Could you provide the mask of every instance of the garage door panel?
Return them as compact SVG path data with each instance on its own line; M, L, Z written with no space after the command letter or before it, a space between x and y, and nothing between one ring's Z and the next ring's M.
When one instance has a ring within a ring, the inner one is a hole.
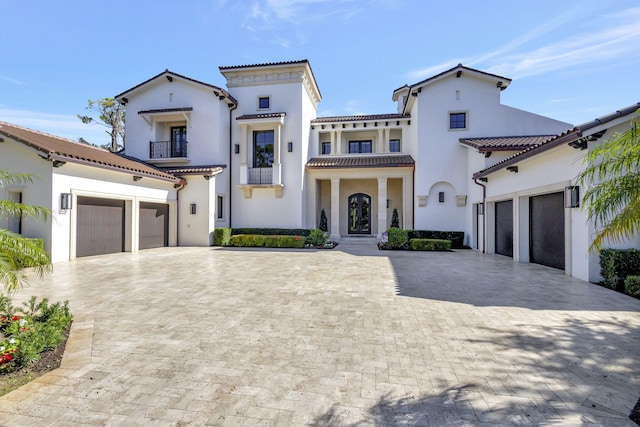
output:
M150 203L144 202L140 204L139 249L145 249L168 246L168 218L169 206L166 204Z
M120 252L124 251L124 228L125 202L121 200L105 199L85 197L78 197L77 208L77 223L76 256L80 257Z
M495 253L503 255L513 257L513 201L511 200L504 201L495 203Z
M555 268L561 269L565 269L564 200L564 194L561 192L537 196L530 197L530 259L532 262Z

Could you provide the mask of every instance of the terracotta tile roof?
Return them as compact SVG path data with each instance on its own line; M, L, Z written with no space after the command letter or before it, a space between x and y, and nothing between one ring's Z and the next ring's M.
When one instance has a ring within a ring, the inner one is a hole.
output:
M225 165L211 165L209 166L192 166L177 168L160 168L165 172L174 175L197 175L202 174L210 176L215 175L223 171L227 166Z
M0 122L0 134L33 148L46 155L48 159L66 162L82 164L95 167L108 169L135 175L145 176L178 183L180 179L137 160L127 156L117 154L106 150L45 133L25 128L5 122Z
M409 155L386 155L380 156L362 155L356 156L342 157L332 156L313 158L308 161L306 165L306 169L327 168L370 168L393 167L413 167L415 164L414 159Z
M385 120L389 120L410 119L411 116L408 114L399 114L396 113L392 114L383 114L365 115L343 116L324 117L313 119L310 123L318 123L341 122L366 121Z
M278 118L285 117L287 113L283 112L279 112L281 113L273 113L255 114L243 115L236 118L236 120L249 120L253 119L272 118Z
M484 177L494 172L550 149L565 144L570 144L583 138L583 133L595 127L612 121L618 118L633 114L640 109L640 102L638 102L615 112L595 119L589 122L584 123L548 139L540 144L533 146L498 163L473 174L473 178L477 178Z
M247 68L263 67L267 67L285 65L294 65L309 64L309 62L306 58L302 60L297 60L277 62L264 63L252 64L241 65L231 66L218 66L219 70L227 70Z
M234 105L238 105L237 100L230 95L227 91L222 88L182 75L166 69L166 70L133 87L113 97L118 100L124 97L131 92L166 74L172 77L177 77L181 79L189 81L212 89L216 92L223 95L232 101Z
M180 108L169 108L161 109L143 110L138 112L139 115L145 114L160 113L181 112L188 112L193 111L193 107L184 107Z
M458 142L476 149L481 152L496 151L504 151L523 150L540 144L556 135L536 135L534 136L522 136L500 137L465 138L461 138Z

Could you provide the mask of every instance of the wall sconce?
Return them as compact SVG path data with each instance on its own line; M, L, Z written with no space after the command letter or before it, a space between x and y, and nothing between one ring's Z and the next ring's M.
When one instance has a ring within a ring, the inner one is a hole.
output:
M439 192L439 196L438 199L440 203L443 203L445 200L445 193L443 192Z
M386 199L386 208L388 209L390 205L390 200L388 199Z
M565 208L576 208L580 207L580 193L579 186L566 186L565 189Z
M293 150L293 142L288 142L288 152L292 152Z
M193 204L190 204L190 214L195 215L197 210L196 204L195 203L191 203Z
M133 176L133 181L135 181L136 182L141 180L142 178L142 176Z
M61 193L60 200L60 209L63 210L68 210L72 208L72 194L70 193Z
M518 173L518 166L509 166L506 168L509 172Z
M240 146L239 144L235 144L234 146L234 150L235 154L239 154L240 152Z

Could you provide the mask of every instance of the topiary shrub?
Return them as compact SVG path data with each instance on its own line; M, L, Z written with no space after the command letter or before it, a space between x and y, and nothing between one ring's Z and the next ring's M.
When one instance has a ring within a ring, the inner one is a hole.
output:
M451 241L447 240L437 239L410 239L410 245L411 249L415 251L450 251L452 246Z
M407 231L399 228L390 228L387 230L388 236L388 240L385 248L392 249L406 249L408 245L408 235Z
M625 289L625 293L631 296L635 297L640 298L640 275L631 275L626 278L624 283Z
M305 236L290 236L286 235L280 236L273 236L249 234L243 234L239 235L234 235L229 238L229 246L242 247L256 247L279 248L303 248L306 240Z
M604 280L605 286L620 292L625 292L625 279L629 276L636 275L640 275L640 251L636 249L612 249L608 248L600 251L600 258L601 274Z
M308 229L297 229L275 228L233 228L231 231L231 235L247 234L260 235L269 235L276 236L274 235L303 236L308 236L312 230Z
M216 228L214 231L214 239L213 246L229 246L229 240L231 236L232 229L228 228Z
M324 232L328 232L328 223L326 214L324 209L321 210L319 229L322 230Z
M398 213L396 208L395 207L392 214L392 218L390 228L398 228L400 227L399 222L399 218Z

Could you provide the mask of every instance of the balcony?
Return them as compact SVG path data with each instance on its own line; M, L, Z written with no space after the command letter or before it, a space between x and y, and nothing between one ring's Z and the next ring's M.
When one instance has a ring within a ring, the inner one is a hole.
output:
M269 185L273 183L273 168L269 167L265 168L248 168L248 184L267 184Z
M187 140L179 140L177 141L150 141L150 159L184 158L187 158Z

